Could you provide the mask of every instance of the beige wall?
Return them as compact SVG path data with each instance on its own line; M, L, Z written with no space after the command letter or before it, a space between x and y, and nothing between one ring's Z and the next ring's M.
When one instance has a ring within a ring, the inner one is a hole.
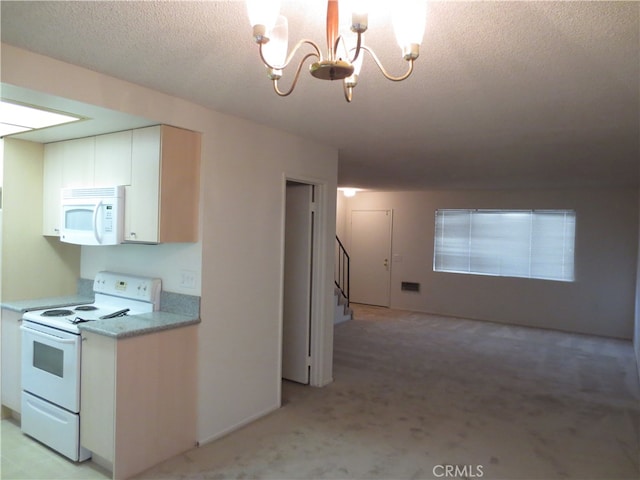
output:
M640 240L639 238L638 249L638 258L636 282L635 305L635 313L634 336L634 347L635 351L639 377L640 379ZM640 205L640 191L637 198ZM640 229L638 235L640 238Z
M338 191L337 194L336 205L337 203L336 214L336 234L343 243L347 236L347 199L341 191Z
M6 45L2 45L2 80L29 89L125 112L157 121L202 132L201 201L201 239L198 243L154 246L137 245L82 248L82 276L89 278L99 269L120 269L143 274L159 274L168 285L175 285L174 276L183 268L193 269L201 280L201 323L198 327L198 401L198 441L206 442L278 407L280 403L281 382L280 376L283 254L284 248L284 203L286 178L319 184L319 227L323 235L318 249L316 310L323 322L314 326L313 337L322 341L324 349L313 352L313 360L320 372L313 380L317 384L326 384L332 380L333 287L333 252L335 229L337 150L262 126L218 113L180 99Z
M7 138L4 143L3 194L2 265L2 300L7 301L75 294L80 270L80 250L78 246L60 243L57 239L42 236L42 210L43 144Z
M633 330L638 241L638 191L628 190L471 191L385 192L361 192L348 201L348 217L353 209L393 209L392 253L402 257L402 262L392 262L391 277L391 306L433 313L631 339ZM576 236L576 282L562 282L433 272L432 264L433 258L434 215L437 208L575 209L577 217ZM420 282L421 293L402 292L399 285L403 281Z

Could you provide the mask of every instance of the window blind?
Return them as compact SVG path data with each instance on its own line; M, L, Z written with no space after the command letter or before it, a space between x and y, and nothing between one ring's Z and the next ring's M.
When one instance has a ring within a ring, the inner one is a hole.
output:
M565 281L574 281L575 210L493 210L441 209L436 211L433 271L546 279Z

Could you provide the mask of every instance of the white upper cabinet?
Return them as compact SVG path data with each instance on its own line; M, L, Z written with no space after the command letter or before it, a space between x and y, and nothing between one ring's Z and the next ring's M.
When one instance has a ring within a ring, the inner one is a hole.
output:
M132 131L129 130L95 137L95 150L94 173L93 186L101 186L129 185L131 181L132 136Z
M200 134L195 132L164 125L133 130L131 184L126 188L125 199L125 241L145 243L194 242L198 241L198 222L200 154Z
M46 144L44 148L43 187L43 235L50 236L60 236L61 188L91 185L94 178L95 136Z
M132 167L131 173L132 181L130 186L126 188L125 197L125 231L124 235L125 241L138 242L157 243L159 235L159 207L161 139L161 126L156 126L135 130L133 134Z
M60 216L62 177L64 154L64 142L57 142L44 145L44 157L45 157L43 174L44 178L43 189L43 235L50 236L59 236L60 232Z
M47 144L45 150L43 193L43 235L59 236L61 203L59 190L63 187L78 187L126 185L125 196L125 242L137 243L197 242L198 238L199 204L200 133L163 125L150 127L79 139Z
M63 159L62 182L62 187L79 187L92 185L94 177L95 137L84 138L60 142L63 146ZM47 161L45 156L45 162Z

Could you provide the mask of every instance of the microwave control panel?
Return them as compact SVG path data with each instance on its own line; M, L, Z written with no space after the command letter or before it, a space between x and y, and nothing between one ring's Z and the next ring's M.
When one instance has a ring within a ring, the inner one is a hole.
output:
M103 210L104 214L103 215L103 228L105 233L109 233L113 232L114 227L113 223L114 221L113 210L114 206L111 204L105 204Z

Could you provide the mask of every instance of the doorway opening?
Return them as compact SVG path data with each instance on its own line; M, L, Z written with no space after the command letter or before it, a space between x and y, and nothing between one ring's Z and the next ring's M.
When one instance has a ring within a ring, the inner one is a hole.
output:
M316 237L315 185L287 180L285 196L284 261L282 325L282 351L281 374L284 391L290 381L300 385L309 385L311 374L311 352L312 346L311 329L313 309L315 235Z

